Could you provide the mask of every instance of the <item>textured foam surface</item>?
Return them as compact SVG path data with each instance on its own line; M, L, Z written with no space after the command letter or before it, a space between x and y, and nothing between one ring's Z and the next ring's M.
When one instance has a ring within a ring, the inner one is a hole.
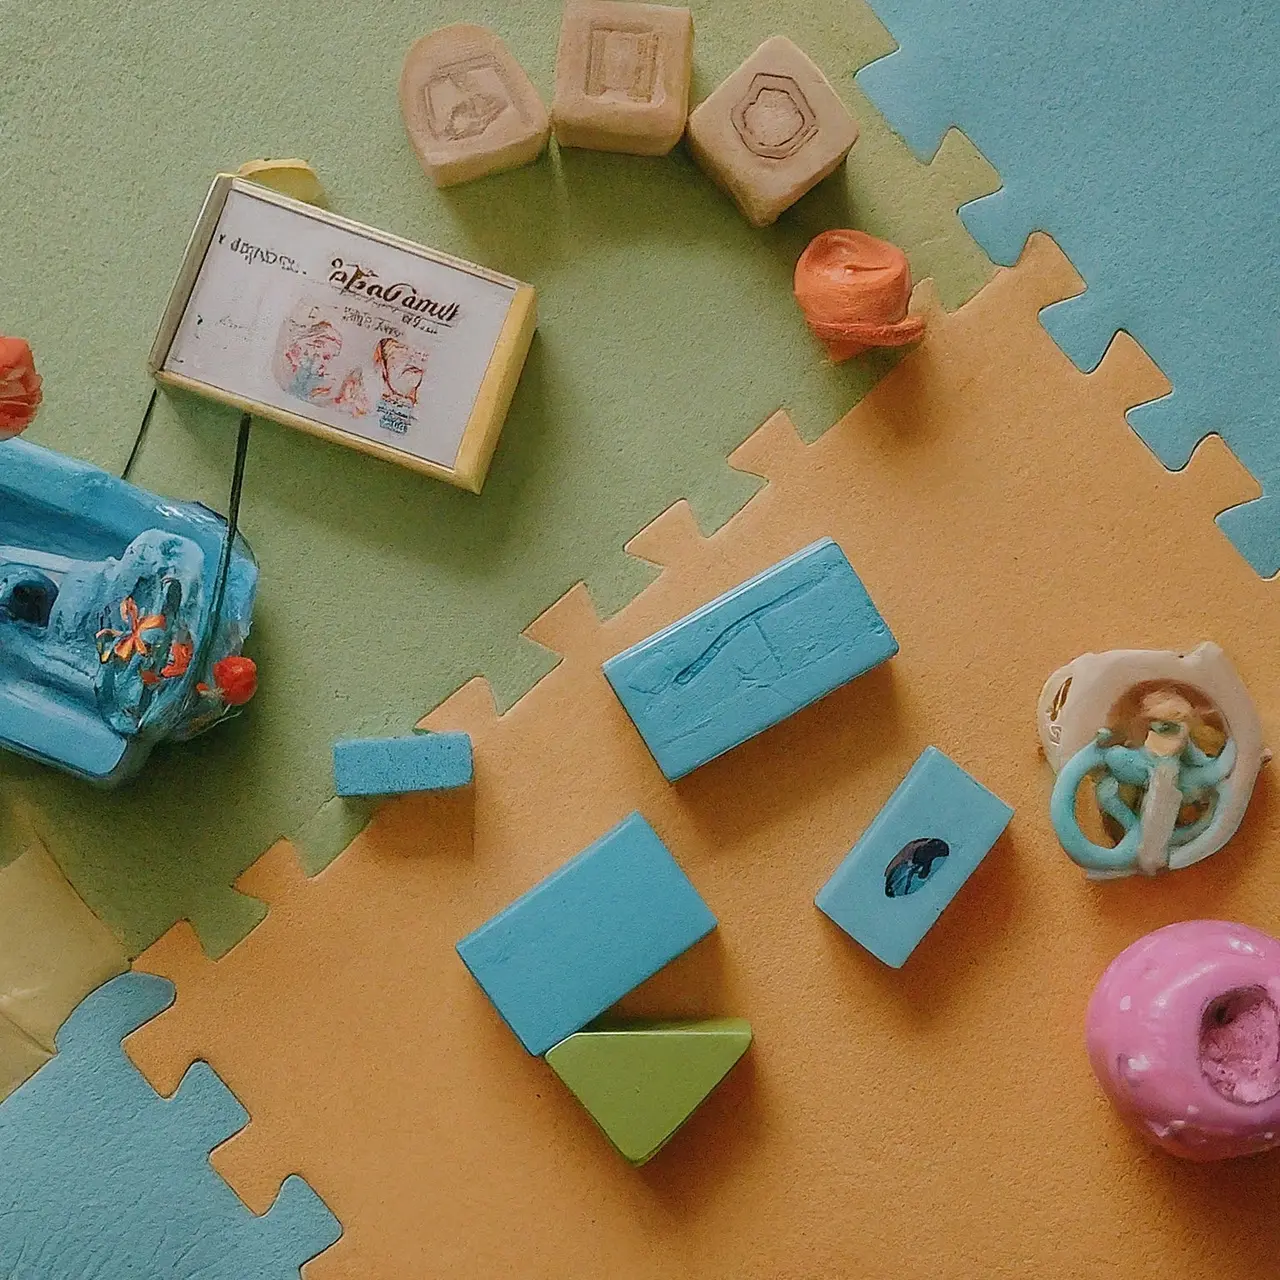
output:
M473 778L472 742L466 734L418 734L397 738L341 740L334 745L334 770L338 796L381 796L409 792L449 789L467 785Z
M785 559L604 664L604 672L666 777L672 781L740 744L896 654L898 644L839 546L826 537Z
M82 1002L57 1035L58 1054L0 1106L0 1273L15 1280L113 1280L126 1275L144 1280L297 1280L301 1264L334 1242L342 1232L335 1218L301 1177L287 1178L271 1211L256 1217L208 1164L209 1150L244 1126L248 1115L207 1064L193 1064L172 1099L160 1098L121 1052L121 1038L172 1002L172 984L144 974L124 974L102 986Z
M263 906L232 894L230 882L282 833L305 837L307 866L321 867L360 823L349 805L333 805L332 741L407 732L418 717L480 672L506 707L555 661L519 633L576 581L586 580L605 610L620 608L653 574L622 545L677 498L689 500L706 528L715 528L753 492L757 482L725 466L725 455L783 403L809 435L827 428L893 361L879 356L833 368L799 319L791 293L791 268L810 237L830 225L857 225L904 246L917 278L935 277L947 306L959 305L990 277L991 265L956 219L955 202L995 186L988 167L958 142L931 167L921 166L858 93L851 73L892 46L879 22L861 0L833 11L797 0L707 0L695 4L695 99L702 97L766 37L785 29L826 71L862 124L848 172L809 195L767 232L753 232L680 147L662 160L574 150L470 185L435 193L421 172L400 120L396 92L402 57L415 38L448 21L483 22L498 32L549 101L562 0L430 0L400 8L366 0L326 7L281 0L269 17L252 1L39 0L7 8L0 29L0 130L8 172L22 177L0 188L5 251L0 331L29 336L47 384L32 440L120 469L150 390L142 365L211 173L259 156L301 156L314 164L334 211L535 283L541 323L482 498L265 422L254 427L241 523L264 569L251 651L261 670L259 698L239 720L184 748L155 754L148 777L108 800L35 767L0 760L0 786L17 786L40 812L45 840L84 897L137 951L178 918L192 918L211 954L223 952L262 917ZM233 411L166 395L134 477L143 486L224 508L234 448Z
M717 920L651 826L636 812L457 944L458 954L530 1054L541 1054L579 1029L714 929Z
M965 223L997 262L1013 263L1030 231L1045 230L1053 236L1087 282L1084 294L1046 308L1044 326L1081 369L1093 369L1118 329L1134 336L1172 382L1172 393L1129 411L1129 421L1167 468L1183 468L1204 436L1218 432L1263 485L1263 498L1219 515L1222 529L1259 574L1270 577L1280 566L1280 453L1280 362L1277 358L1275 312L1280 286L1280 205L1275 197L1280 148L1280 95L1276 91L1280 30L1274 6L1262 0L1160 6L1141 0L1082 0L1075 4L1026 4L1018 0L880 0L875 7L902 48L859 74L858 81L921 157L931 154L948 126L959 126L999 171L1004 187L961 211Z

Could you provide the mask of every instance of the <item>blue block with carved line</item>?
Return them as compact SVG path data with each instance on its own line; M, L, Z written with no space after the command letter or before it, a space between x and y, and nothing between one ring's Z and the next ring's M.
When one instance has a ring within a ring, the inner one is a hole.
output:
M899 646L841 549L831 538L821 539L604 663L604 673L668 780L675 780L752 737L895 655Z
M927 747L857 843L818 894L814 903L849 935L891 967L901 967L1005 829L1014 811L936 747Z
M458 788L470 783L474 774L471 737L463 732L432 732L392 738L341 740L333 746L336 789L338 796L378 796Z
M457 944L457 953L529 1053L540 1055L574 1033L715 928L717 920L655 832L640 814L634 813Z

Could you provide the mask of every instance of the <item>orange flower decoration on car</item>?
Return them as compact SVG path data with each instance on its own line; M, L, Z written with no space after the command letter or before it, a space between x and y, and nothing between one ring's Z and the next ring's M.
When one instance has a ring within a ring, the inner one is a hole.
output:
M170 649L169 660L159 673L162 678L177 678L186 674L193 656L193 644L189 642L174 641Z
M201 683L196 687L203 696L218 698L228 706L236 707L243 706L252 699L257 689L257 668L253 660L242 656L230 656L215 663L212 669L214 686Z
M33 355L27 342L23 339L0 336L0 441L18 435L31 423L42 400L41 378L35 371Z
M162 615L141 615L137 605L132 597L128 596L121 602L120 611L126 630L104 628L96 634L100 650L100 661L106 663L112 655L125 662L136 656L148 656L151 646L144 636L146 632L165 629L167 619ZM104 640L111 642L103 645Z

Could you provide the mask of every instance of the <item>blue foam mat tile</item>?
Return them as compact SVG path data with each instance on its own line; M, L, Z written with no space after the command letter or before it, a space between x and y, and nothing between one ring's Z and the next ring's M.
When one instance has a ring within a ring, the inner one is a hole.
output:
M206 1063L193 1064L171 1099L158 1096L122 1052L121 1039L167 1007L173 1000L173 984L149 975L126 972L84 999L57 1035L58 1054L0 1105L0 1275L12 1280L297 1280L302 1264L338 1240L342 1227L304 1180L290 1176L267 1214L256 1216L210 1166L209 1151L248 1123L249 1115Z

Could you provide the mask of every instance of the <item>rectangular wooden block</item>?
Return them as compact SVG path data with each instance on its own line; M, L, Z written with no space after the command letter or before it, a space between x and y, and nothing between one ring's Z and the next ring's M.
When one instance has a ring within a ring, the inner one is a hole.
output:
M717 920L650 825L636 812L456 945L459 956L529 1053L540 1055L581 1028L716 927Z
M688 123L689 147L696 161L734 200L753 226L766 226L839 166L858 137L858 127L838 94L810 58L785 36L770 37L693 112Z
M339 796L375 796L457 788L471 783L473 775L472 743L469 735L461 732L423 733L397 738L341 740L334 745L335 786Z
M934 746L926 748L885 805L815 899L815 904L848 934L888 965L901 967L1005 829L1014 811Z
M648 155L665 155L679 140L685 129L692 69L693 21L690 9L614 0L571 0L565 9L557 55L555 92L551 116L557 141L564 146Z
M838 544L825 537L603 664L604 673L667 778L673 781L759 733L896 654L898 644Z

